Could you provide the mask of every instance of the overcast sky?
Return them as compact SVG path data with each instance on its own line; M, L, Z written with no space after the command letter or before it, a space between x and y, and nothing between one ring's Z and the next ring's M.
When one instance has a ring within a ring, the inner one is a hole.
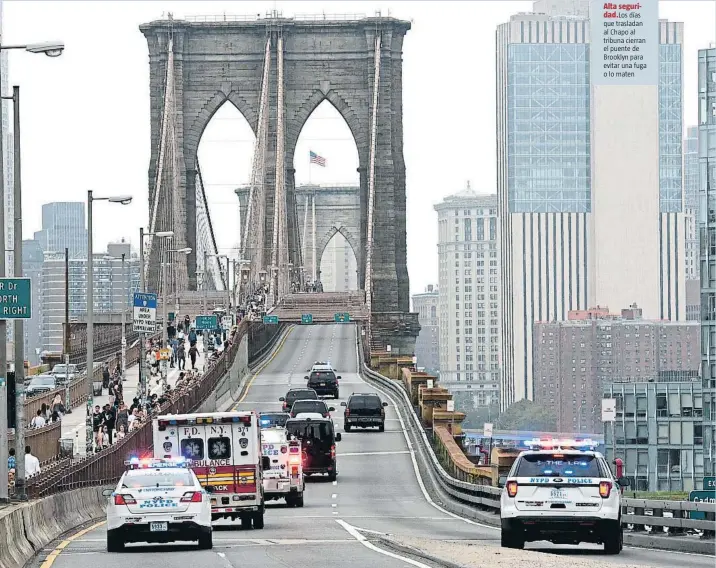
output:
M495 28L516 12L531 10L532 1L398 2L128 2L4 1L4 44L60 39L66 43L66 52L57 60L14 51L10 57L10 83L22 86L23 235L28 239L41 225L41 204L58 200L85 200L88 188L101 195L132 193L135 203L126 207L99 202L95 207L95 251L103 250L107 242L125 237L136 245L139 227L147 224L148 167L150 144L148 56L146 42L137 26L172 11L177 18L188 15L262 14L271 9L283 10L284 15L331 13L373 15L375 10L414 22L404 44L403 108L408 204L408 257L412 293L437 280L437 218L432 206L446 196L462 190L469 179L477 192L496 192L495 109ZM249 181L253 134L239 112L228 104L217 112L204 134L198 151L220 247L226 253L237 241L234 187ZM346 123L330 105L325 102L308 121L299 139L295 163L297 182L332 183L357 183L357 152ZM685 127L697 121L697 51L716 41L715 1L660 1L660 17L685 23L684 67ZM308 167L309 149L327 158L327 168Z

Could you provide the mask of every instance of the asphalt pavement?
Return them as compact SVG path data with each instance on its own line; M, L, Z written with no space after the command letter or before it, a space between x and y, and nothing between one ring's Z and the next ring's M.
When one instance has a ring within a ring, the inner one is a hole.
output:
M236 522L221 521L215 525L213 551L200 551L191 545L128 545L124 554L105 553L106 527L99 526L66 545L54 559L53 568L74 568L77 562L88 562L108 568L121 568L134 561L133 554L140 553L143 568L165 568L171 566L189 566L193 568L255 566L264 568L307 567L367 567L376 568L405 566L407 562L417 567L436 566L427 560L409 559L373 544L377 533L425 539L471 541L474 546L499 547L499 529L457 517L432 503L423 487L399 417L389 398L382 394L382 398L389 402L385 432L369 431L344 432L341 403L353 392L377 392L359 377L355 325L338 325L293 326L263 370L251 380L246 396L234 406L239 410L275 411L281 408L279 400L289 388L305 386L304 376L315 361L330 361L340 376L340 399L326 401L337 410L331 414L343 439L337 443L338 480L332 482L320 477L311 477L307 483L304 508L287 509L283 504L267 504L264 530L241 530ZM713 557L628 548L620 556L610 557L602 554L599 547L555 547L545 543L534 543L528 548L559 553L553 565L563 567L572 555L582 561L590 557L617 565L713 567ZM51 545L32 565L39 566L53 548Z

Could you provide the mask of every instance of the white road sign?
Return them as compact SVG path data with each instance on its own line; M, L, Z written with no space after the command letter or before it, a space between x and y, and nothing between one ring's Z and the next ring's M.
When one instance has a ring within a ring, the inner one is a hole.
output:
M453 400L448 400L447 403L447 411L449 412L453 412L455 409L455 401Z
M233 323L232 316L223 316L222 319L222 328L226 330L230 329L231 328Z
M134 330L141 333L154 333L156 330L157 294L134 292L133 313L133 322Z
M493 424L491 423L484 423L483 432L484 436L487 437L492 437L493 435Z
M602 399L602 422L614 422L616 419L616 399Z

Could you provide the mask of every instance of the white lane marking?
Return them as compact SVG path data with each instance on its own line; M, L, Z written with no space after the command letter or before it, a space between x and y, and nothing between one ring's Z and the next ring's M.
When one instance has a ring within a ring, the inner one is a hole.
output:
M332 508L336 508L337 506L338 505L334 503L332 504L331 505Z
M401 427L410 455L415 475L422 493L427 502L436 509L452 518L463 521L465 523L497 531L501 530L501 528L474 521L453 513L447 510L435 503L428 493L421 476L415 455L415 451L408 435L405 423L401 412L392 396L379 386L375 385L375 388L385 396L391 403L397 414ZM356 345L356 361L359 369L361 369L359 354Z
M366 456L389 455L407 454L412 453L408 450L397 450L395 451L388 451L366 452L339 453L336 455L340 457L349 456Z
M333 511L332 514L334 515L338 515L338 512L337 511Z
M347 523L341 519L336 519L336 522L342 526L345 530L359 542L367 548L384 555L404 562L413 566L420 568L431 568L427 565L417 561L382 549L369 542L364 535L358 532L357 528Z
M332 494L331 497L332 499L336 499L337 498L337 494Z
M338 485L337 484L337 481L333 481L332 484L334 486Z

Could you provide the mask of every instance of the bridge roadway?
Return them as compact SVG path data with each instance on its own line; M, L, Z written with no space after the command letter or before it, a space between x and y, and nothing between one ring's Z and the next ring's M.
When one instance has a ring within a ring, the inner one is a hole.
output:
M293 567L390 568L407 565L399 557L387 555L369 541L375 532L426 539L471 541L478 546L499 547L499 530L461 519L442 510L428 501L417 476L400 421L392 404L388 409L385 433L371 431L344 433L340 401L329 401L335 407L334 420L344 439L337 443L338 479L333 483L319 477L308 480L304 508L288 509L283 505L268 504L264 530L242 530L226 521L215 526L213 551L197 551L194 546L158 545L128 545L125 554L106 554L105 549L106 529L100 525L70 542L54 560L53 568L73 568L82 562L106 568L123 568L137 560L131 553L142 552L140 562L144 568L192 567L199 568L258 566L265 568ZM252 381L244 399L233 407L239 409L279 410L279 399L290 387L304 386L306 371L316 360L330 360L341 376L341 401L352 392L375 391L357 375L356 326L354 325L294 326L279 344L269 364ZM555 547L545 543L535 543L527 548L572 556L567 562L586 567L591 559L617 565L668 567L680 566L699 567L714 566L712 557L625 547L621 555L613 557L603 555L599 546ZM31 565L38 566L56 544L49 547ZM356 530L364 529L368 543L358 542ZM555 559L554 566L563 565L565 559ZM429 562L422 560L417 566L427 566Z

